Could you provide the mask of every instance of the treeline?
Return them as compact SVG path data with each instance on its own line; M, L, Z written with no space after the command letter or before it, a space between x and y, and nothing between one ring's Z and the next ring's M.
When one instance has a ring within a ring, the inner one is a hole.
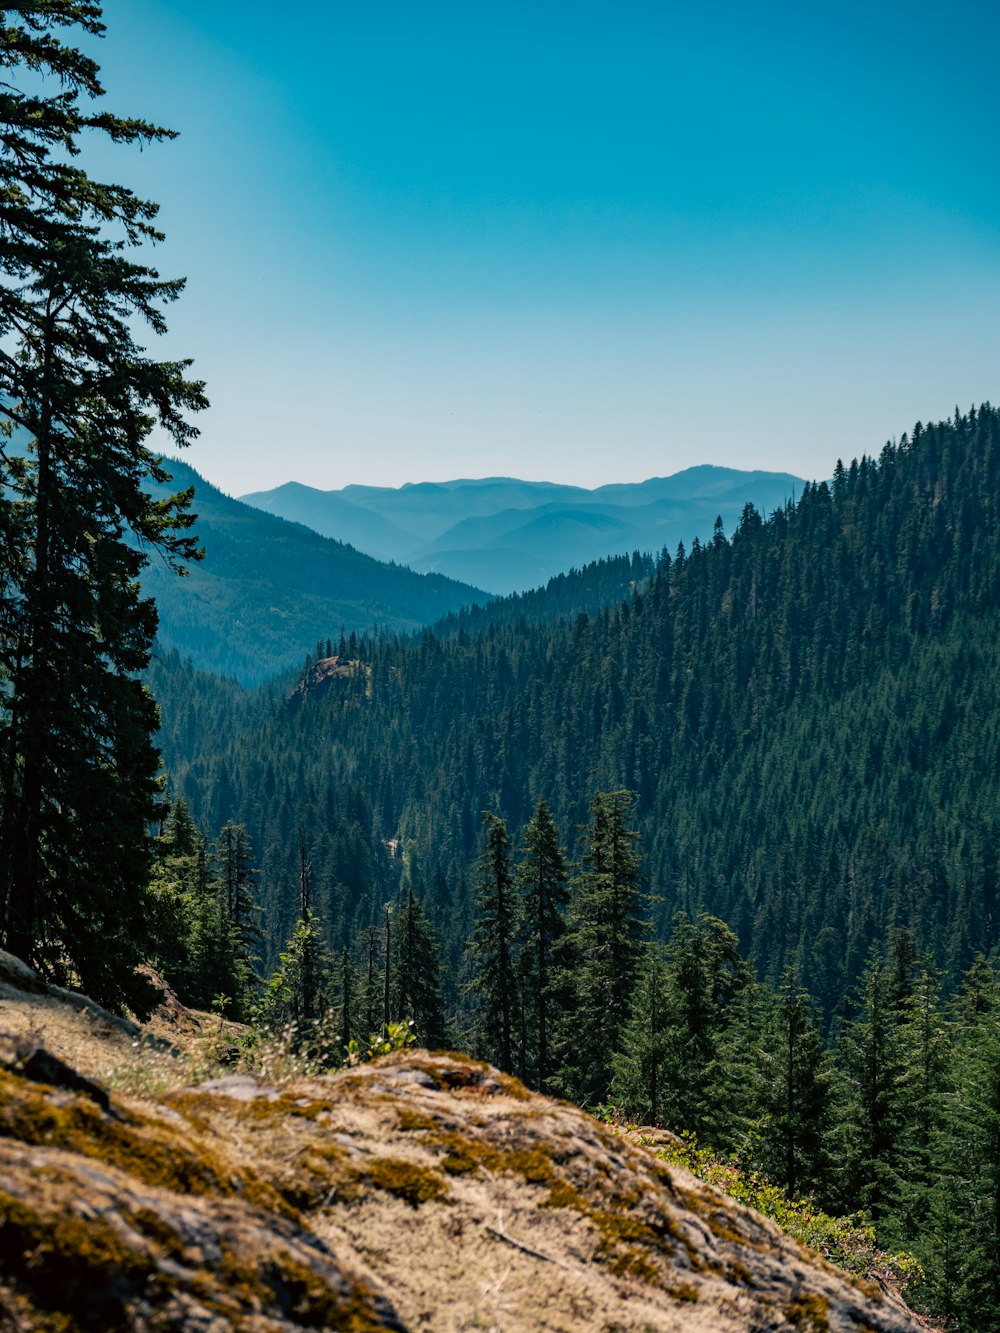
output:
M331 679L294 710L285 702L292 685L218 705L211 682L164 661L152 681L167 721L164 751L173 786L205 824L245 823L269 894L290 893L299 827L312 831L314 879L347 922L368 915L385 843L398 842L417 869L429 918L440 927L448 973L457 969L474 886L470 874L483 809L494 810L518 840L541 793L563 833L587 822L586 791L630 788L647 854L655 933L664 938L675 912L707 912L731 923L744 954L774 985L795 965L830 1022L861 975L870 947L893 929L910 929L954 988L974 957L997 947L1000 832L1000 719L994 695L1000 656L993 620L1000 595L1000 416L987 405L886 446L878 459L862 457L767 519L748 506L735 532L662 558L654 576L613 607L547 624L451 621L444 636L427 631L416 639L332 641L333 652L364 662L365 671ZM287 900L278 935L268 941L276 949L295 912ZM343 829L358 852L351 866L344 858ZM355 804L344 825L345 792Z
M656 560L652 555L636 551L629 555L611 556L565 572L551 578L544 587L493 599L484 605L476 604L445 616L433 626L435 634L442 639L481 634L500 625L550 624L560 618L597 614L607 607L629 599L636 593L644 590L656 567Z
M840 1215L862 1210L874 1224L880 1248L914 1253L924 1271L913 1297L957 1330L985 1333L1000 1327L1000 975L996 962L978 956L946 999L941 977L908 928L896 928L873 948L826 1041L819 1008L791 966L776 986L758 978L728 924L706 913L676 914L666 943L655 941L632 792L595 793L576 862L570 862L547 804L539 802L516 845L501 817L486 813L474 873L474 902L457 976L445 975L438 935L428 919L405 857L395 866L396 892L374 920L335 951L314 902L311 863L304 841L298 848L298 914L270 977L253 977L252 956L259 934L244 832L230 825L220 833L214 856L179 802L160 837L154 893L176 927L157 960L181 995L282 1034L314 1059L333 1064L399 1022L412 1022L417 1040L432 1047L455 1043L542 1090L572 1098L602 1113L691 1133L749 1173L760 1172L792 1199L804 1199Z

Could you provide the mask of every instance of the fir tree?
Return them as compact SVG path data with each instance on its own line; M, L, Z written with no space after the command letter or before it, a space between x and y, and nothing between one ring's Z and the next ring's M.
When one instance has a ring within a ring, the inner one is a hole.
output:
M668 1034L666 1023L666 974L661 947L652 943L647 949L639 980L634 993L631 1016L622 1033L614 1063L614 1076L611 1092L614 1102L627 1116L652 1125L663 1124L667 1094L666 1079Z
M289 940L280 955L279 966L267 981L258 1009L258 1021L273 1028L287 1027L297 1048L312 1055L334 1058L337 1046L332 1021L337 1000L335 977L336 961L319 918L313 908L313 874L304 836L300 833L298 841L299 878L299 916Z
M356 1035L361 1039L376 1036L383 1026L383 977L379 962L379 930L371 925L365 931L362 940L363 955L360 1006L361 1031Z
M513 1072L513 1027L517 1001L514 958L515 930L514 897L510 863L509 839L505 821L490 812L483 812L483 820L486 830L485 847L479 861L480 876L476 892L476 911L474 935L468 951L474 974L468 988L475 1001L479 1018L477 1039L480 1049L506 1072Z
M522 1073L542 1092L547 1091L552 1062L551 1042L557 1023L559 1002L566 999L561 993L560 948L566 928L564 915L569 899L565 858L550 809L544 801L539 801L525 830L515 879L520 923L518 955L526 1025L526 1066Z
M196 554L186 493L154 502L147 487L170 476L144 442L157 424L180 446L194 434L184 414L205 405L200 385L185 379L187 363L152 361L135 340L140 326L163 332L163 309L183 286L129 256L130 249L163 239L154 226L156 207L121 186L92 179L76 161L84 134L95 130L116 142L141 144L170 136L160 127L88 107L103 94L94 60L61 39L61 30L74 29L86 40L103 33L99 5L88 0L39 0L6 9L0 36L7 76L0 105L0 186L3 196L0 311L0 430L26 442L23 454L0 450L5 540L0 546L5 614L0 619L0 661L5 699L0 735L0 936L7 947L54 977L76 978L97 1000L146 1013L154 993L135 969L148 947L150 918L146 895L152 848L146 831L156 812L158 758L150 740L158 722L153 704L136 676L147 664L157 618L151 601L141 595L138 579L151 547L175 565Z
M332 1019L338 1000L335 977L336 962L318 917L309 909L300 919L280 956L279 967L266 982L258 1009L257 1022L272 1029L287 1029L293 1044L300 1051L332 1059L338 1054Z
M733 1073L726 1061L727 1010L748 987L749 971L739 954L735 934L719 919L702 913L694 923L683 912L676 915L666 949L666 1080L665 1109L669 1124L714 1136L717 1143L749 1109L741 1083L746 1083L746 1062L754 1041L749 1022L728 1044Z
M260 923L261 912L255 901L255 872L249 839L244 825L229 822L220 831L216 845L216 856L219 878L219 937L228 957L228 968L231 974L232 991L222 990L234 1000L232 1016L238 1020L244 1017L254 979L254 966L263 932Z
M765 1096L763 1108L771 1123L764 1152L764 1164L771 1178L780 1183L790 1199L802 1194L813 1196L826 1190L830 1157L828 1142L832 1127L831 1120L829 1058L822 1043L811 997L799 984L796 969L787 968L773 1014Z
M952 1072L952 1034L941 1004L940 975L925 961L912 981L899 1013L898 1038L902 1061L899 1088L903 1117L901 1136L901 1182L894 1223L902 1244L909 1245L923 1234L926 1226L927 1201L936 1187L940 1162L937 1157L947 1112Z
M445 1043L445 1025L441 995L439 955L437 941L411 885L407 885L406 900L398 914L395 928L392 972L394 1017L395 1021L412 1020L417 1041L423 1046L440 1049Z
M846 1024L841 1039L841 1061L848 1080L848 1103L847 1122L850 1127L849 1157L851 1190L847 1197L865 1207L877 1222L893 1210L900 1196L904 1110L900 1092L904 1061L898 1026L898 994L889 985L885 959L874 949L857 990L857 1014Z
M340 1043L345 1049L353 1041L362 1035L355 1030L356 980L356 972L349 950L345 947L341 953L336 982L336 988L338 995L338 1018Z
M574 945L578 955L579 1031L584 1054L580 1095L585 1102L605 1101L611 1084L613 1054L629 1017L631 998L640 963L648 922L642 913L641 858L635 848L639 833L629 827L634 798L631 792L622 790L596 793L590 804L591 819L583 833L584 851L576 881L573 909Z
M968 970L952 1006L955 1044L943 1127L935 1145L936 1178L926 1218L928 1238L933 1238L933 1249L928 1256L929 1285L937 1297L937 1307L963 1333L995 1333L1000 1327L1000 1075L1000 982L995 963L979 955Z
M149 906L152 922L152 934L156 942L151 959L160 969L183 1003L202 1007L206 1000L206 988L202 983L202 951L204 939L210 928L206 919L211 895L208 870L206 839L195 823L183 798L179 798L169 809L162 834L155 841L155 859L151 869Z

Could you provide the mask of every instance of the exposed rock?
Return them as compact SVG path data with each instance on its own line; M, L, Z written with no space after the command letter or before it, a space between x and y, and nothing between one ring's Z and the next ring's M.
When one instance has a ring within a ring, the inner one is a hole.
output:
M664 1330L668 1333L809 1333L913 1333L920 1325L874 1286L857 1282L781 1233L773 1224L571 1106L528 1093L519 1082L465 1057L410 1051L326 1077L299 1078L271 1085L237 1074L144 1097L111 1095L108 1113L81 1087L34 1082L11 1070L0 1071L0 1330L148 1329L208 1333L314 1328L440 1330Z
M111 1113L110 1100L106 1091L97 1083L79 1074L70 1066L42 1047L35 1046L15 1063L15 1071L34 1081L79 1092L91 1099L105 1112Z
M311 693L326 691L335 680L350 680L359 677L364 677L366 697L371 697L372 666L357 659L347 659L334 655L317 661L297 684L288 697L288 704L294 711Z
M20 958L0 949L0 984L8 985L19 991L39 993L45 993L48 987Z
M44 981L20 959L0 949L0 1002L7 996L35 995L55 1000L59 1006L77 1010L109 1028L114 1029L127 1037L153 1044L160 1043L161 1039L150 1034L128 1019L112 1013L87 996ZM140 969L153 981L159 980L151 968Z

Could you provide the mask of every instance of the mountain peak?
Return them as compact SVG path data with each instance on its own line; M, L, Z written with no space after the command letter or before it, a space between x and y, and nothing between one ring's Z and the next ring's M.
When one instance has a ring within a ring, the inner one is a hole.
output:
M536 587L566 571L611 556L675 548L679 541L710 538L717 515L731 531L748 501L766 513L782 506L803 484L801 479L784 473L751 472L700 464L668 477L654 477L638 483L615 483L593 488L499 476L407 483L399 488L351 485L337 491L282 487L245 497L250 503L350 543L376 557L395 560L421 571L437 571L501 595Z

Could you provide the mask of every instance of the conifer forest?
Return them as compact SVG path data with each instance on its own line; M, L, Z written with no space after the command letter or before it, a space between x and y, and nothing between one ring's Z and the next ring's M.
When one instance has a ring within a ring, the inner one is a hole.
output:
M884 1249L912 1254L921 1274L909 1298L961 1333L1000 1329L1000 411L985 402L850 460L769 515L748 504L735 528L673 550L609 557L526 593L473 605L415 633L330 626L295 668L253 687L202 671L156 640L156 608L141 579L152 554L173 575L201 556L192 489L170 490L170 467L149 444L154 427L183 447L206 400L186 361L155 360L137 341L141 327L155 337L182 285L149 265L157 207L88 175L75 156L84 130L129 145L169 138L159 126L87 109L100 92L97 66L65 37L68 28L100 33L100 6L84 0L6 6L0 126L0 943L51 979L143 1020L158 1003L147 962L187 1006L224 1013L254 1031L282 1029L322 1067L406 1024L424 1046L461 1049L602 1117L666 1127L797 1199L837 1215L863 1215ZM54 76L59 91L17 88L15 69Z
M678 1129L832 1211L867 1214L883 1244L915 1254L923 1266L922 1300L959 1329L999 1327L1000 1015L997 900L1000 773L996 615L1000 599L1000 412L985 404L844 465L770 517L746 508L736 532L634 564L629 594L588 615L558 601L548 621L506 599L409 638L338 637L317 645L298 671L255 692L196 672L172 653L154 655L147 677L159 704L171 802L158 834L152 897L191 924L158 961L202 1005L223 991L242 1012L314 1024L307 1039L336 1044L410 1018L421 1041L463 1046L543 1089L634 1120ZM226 885L234 825L248 848L239 892ZM221 911L231 943L213 953ZM576 577L608 579L600 564Z

